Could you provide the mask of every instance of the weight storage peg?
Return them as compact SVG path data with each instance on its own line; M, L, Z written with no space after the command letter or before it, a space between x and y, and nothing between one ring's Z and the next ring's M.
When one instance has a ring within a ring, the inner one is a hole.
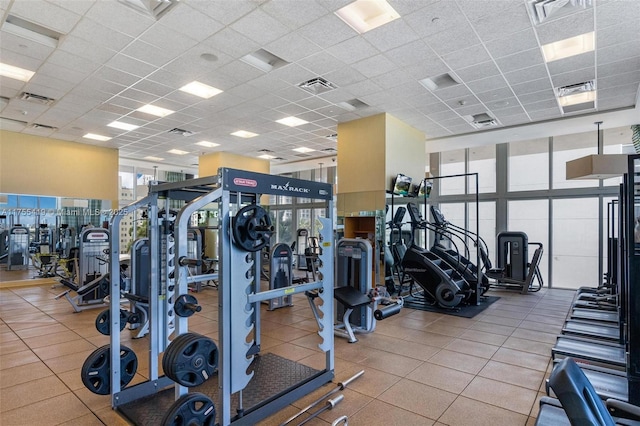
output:
M174 310L176 314L181 317L189 317L193 315L193 314L202 310L201 306L199 306L197 300L192 294L188 294L178 296L174 305Z

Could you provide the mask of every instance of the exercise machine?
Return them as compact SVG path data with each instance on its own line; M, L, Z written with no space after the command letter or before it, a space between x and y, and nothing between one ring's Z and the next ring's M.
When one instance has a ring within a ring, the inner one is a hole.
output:
M292 266L293 260L293 255L290 245L283 243L278 243L272 247L269 257L269 289L272 290L293 286L293 270ZM264 302L268 304L268 310L271 311L280 308L293 306L293 299L291 295L283 295Z
M539 291L544 285L541 273L539 267L543 251L543 247L542 243L534 242L529 242L527 234L523 232L502 232L497 235L497 268L490 268L485 273L487 277L495 280L491 287L507 289L514 289L519 291L523 294ZM537 246L530 262L528 255L528 248L530 245Z
M30 237L29 228L17 224L9 229L8 238L8 246L7 271L16 270L27 270L29 263L29 253Z

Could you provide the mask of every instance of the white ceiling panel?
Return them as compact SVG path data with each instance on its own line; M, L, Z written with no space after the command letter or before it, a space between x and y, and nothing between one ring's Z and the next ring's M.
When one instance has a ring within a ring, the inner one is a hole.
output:
M4 62L37 71L28 84L0 76L0 94L12 98L12 104L0 112L0 116L57 126L59 131L17 130L83 142L82 133L90 131L114 136L112 140L95 146L127 147L120 152L131 157L153 155L167 158L180 167L190 167L203 149L193 144L202 138L223 144L215 150L255 156L259 149L269 149L287 161L301 160L291 149L300 145L318 149L304 158L311 159L331 155L323 149L337 146L325 136L337 133L337 123L386 112L426 133L431 138L485 132L471 126L463 116L486 112L498 119L498 128L561 118L553 86L578 83L598 76L598 110L579 111L571 116L634 107L640 80L640 45L637 33L640 10L634 2L595 0L595 7L553 17L542 25L533 27L523 0L389 0L402 17L361 35L332 13L353 0L184 0L157 21L116 1L62 0L0 2L10 13L70 31L53 50L1 33L0 54ZM544 64L539 44L590 30L596 22L596 51ZM290 63L267 73L238 60L242 56L263 48ZM463 80L460 85L430 92L418 80L448 73ZM207 100L177 90L194 79L224 91ZM22 116L29 103L16 103L14 99L23 89L58 100L51 106L36 106ZM314 97L296 85L314 77L324 77L338 88ZM164 119L134 111L147 102L176 111ZM143 126L131 133L107 128L106 124L117 119ZM310 123L292 129L274 121L290 115L300 116ZM348 112L335 104L357 98L369 106ZM228 134L241 128L261 134L246 142ZM192 138L183 138L166 133L176 126L197 132ZM193 153L185 156L170 156L165 152L172 147Z

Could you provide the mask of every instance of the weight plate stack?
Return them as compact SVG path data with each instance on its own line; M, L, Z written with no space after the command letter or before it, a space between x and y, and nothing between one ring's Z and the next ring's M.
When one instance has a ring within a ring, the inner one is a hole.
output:
M95 324L96 328L101 334L106 335L110 335L110 309L106 309L99 314L96 319ZM120 309L120 331L124 330L125 327L128 320L128 315L126 311Z
M183 386L190 387L198 386L211 377L217 368L218 360L218 350L214 340L196 333L186 333L174 339L169 345L165 351L162 362L163 369L166 376Z
M97 349L91 353L84 363L81 370L81 378L84 385L92 392L101 395L108 395L111 389L110 352L110 345L106 345ZM120 385L122 389L132 380L136 373L138 364L137 357L131 349L125 346L120 346Z
M216 412L214 404L209 397L201 393L191 393L182 396L172 404L170 409L163 418L162 422L162 426L186 426L191 425L214 426L215 422Z

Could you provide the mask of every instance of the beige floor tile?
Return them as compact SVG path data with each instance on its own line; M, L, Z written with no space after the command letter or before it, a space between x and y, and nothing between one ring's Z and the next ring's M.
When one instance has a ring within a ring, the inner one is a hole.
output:
M515 330L511 336L515 338L531 340L544 343L548 343L555 344L557 336L557 334L546 333L527 329L520 328Z
M433 420L427 418L419 415L412 412L381 401L373 401L348 419L349 423L356 426L359 425L386 425L409 426L426 426L433 425Z
M528 416L532 417L537 418L539 413L540 403L540 399L545 396L546 396L546 394L542 392L538 392L537 396L532 406L531 411Z
M380 368L380 366L384 366L384 370L389 373L398 376L404 376L408 374L423 362L423 361L374 349L368 348L367 355L359 360L358 364L375 368Z
M450 368L472 374L477 374L484 366L487 362L487 359L481 358L474 356L446 350L443 350L430 358L428 362Z
M489 361L486 366L482 369L478 375L487 378L523 387L534 390L538 390L541 383L544 377L545 373L537 370L528 369L521 366L512 365L493 361Z
M349 388L355 391L373 398L377 397L401 379L401 377L390 374L384 371L377 370L372 368L367 368L364 374L356 380L349 384Z
M441 320L430 324L424 328L424 331L453 337L458 337L464 333L467 329L462 327L450 326L446 324Z
M519 328L532 330L545 333L557 335L561 333L562 328L562 324L558 325L537 323L536 321L524 321L520 324Z
M18 334L20 335L19 331L37 328L43 328L50 325L55 325L55 321L52 317L48 319L45 319L37 321L28 321L12 322L8 322L9 326Z
M37 357L31 350L16 352L4 355L0 355L0 370L4 370L10 368L22 365L40 361L38 357Z
M57 375L58 378L63 381L68 388L73 391L80 389L85 387L82 381L81 376L79 369L74 369Z
M105 424L97 417L92 413L58 424L58 426L102 426Z
M16 352L24 351L30 348L21 340L12 340L7 342L3 342L0 346L0 355L4 355Z
M525 425L526 426L535 426L536 424L537 419L532 417L529 417Z
M481 322L499 325L506 326L514 327L518 327L523 320L518 319L508 318L497 316L487 313L477 316L479 322Z
M77 370L82 367L83 364L87 358L93 351L88 350L86 351L49 359L44 361L51 370L56 374L64 373L64 372L72 370Z
M335 419L341 416L345 415L349 417L353 416L357 412L361 410L374 400L370 397L346 388L345 390L339 392L338 394L342 394L344 398L341 402L337 404L335 408L324 412L318 416L321 419L330 423Z
M454 337L428 332L419 331L411 330L407 337L402 337L402 339L417 343L431 346L441 348L443 348L454 340Z
M13 410L4 412L0 415L0 422L3 426L36 425L42 425L43 415L47 420L47 424L54 425L66 422L70 420L78 418L90 413L89 409L77 398L70 392Z
M466 340L460 339L456 339L444 348L445 349L462 353L476 356L488 359L492 357L499 348L498 346Z
M31 349L54 345L60 343L68 342L82 338L77 334L72 331L64 331L58 333L43 335L35 337L23 338L24 341Z
M3 344L17 340L20 340L19 336L13 332L9 330L0 333L0 344Z
M436 347L385 336L374 334L370 337L372 338L361 339L362 344L376 349L401 355L421 360L427 360L441 349Z
M527 416L482 402L460 396L451 404L447 410L439 419L440 422L452 426L524 426L527 420Z
M289 343L284 343L279 345L270 347L268 351L275 354L291 360L297 361L303 358L305 358L313 354L314 351L306 348Z
M73 391L77 398L81 400L86 406L90 407L93 411L108 407L111 407L111 399L109 395L99 395L92 392L84 386L81 388Z
M12 410L68 392L70 390L56 376L49 376L43 378L34 380L13 386L1 389L0 392L1 409L3 412Z
M517 319L522 320L528 316L528 310L524 312L517 310L516 311L497 309L488 310L488 312L491 315L498 317L513 319Z
M455 399L458 395L403 378L402 380L383 393L378 399L395 406L434 420L438 419L442 414Z
M111 407L93 410L94 414L106 425L111 426L130 426L130 423L120 416L117 411L113 410Z
M377 323L375 333L378 334L393 337L409 340L413 340L408 337L413 333L419 333L419 331L399 326L394 325L385 321L381 321Z
M458 338L468 340L498 346L502 345L506 340L507 336L490 332L482 331L474 329L469 329Z
M40 336L44 336L62 332L69 331L67 327L59 323L44 325L40 327L33 328L15 331L17 332L15 333L23 339Z
M481 377L476 377L460 395L517 412L526 416L530 411L533 403L537 395L537 392L509 384Z
M426 362L413 371L407 378L433 387L457 394L461 393L464 389L473 379L474 375L433 364L429 362Z
M544 356L551 355L551 348L554 346L555 342L551 343L546 343L513 337L509 337L502 346L505 348L513 349L521 351L528 352Z
M505 363L541 371L546 371L551 356L544 356L530 353L511 349L502 347L498 350L492 358L492 360Z
M33 363L26 364L3 370L0 377L0 388L2 389L28 382L53 375L53 373L43 362L31 362Z
M96 349L96 346L84 339L70 341L33 349L33 351L40 359L44 360L70 354Z

